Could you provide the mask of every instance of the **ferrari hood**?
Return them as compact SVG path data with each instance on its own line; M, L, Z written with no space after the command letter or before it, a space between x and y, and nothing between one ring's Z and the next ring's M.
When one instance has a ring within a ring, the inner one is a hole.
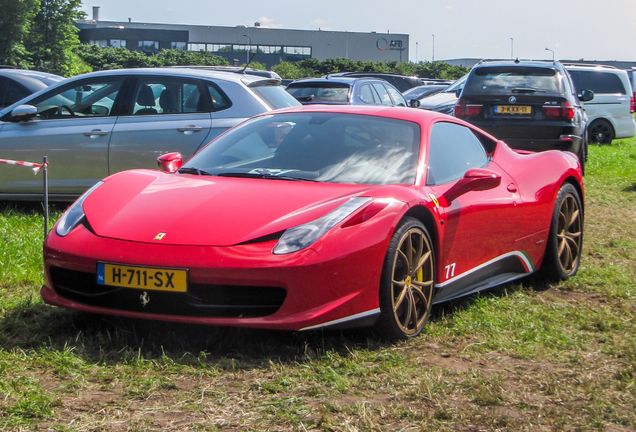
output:
M96 235L129 241L184 245L230 246L257 239L319 218L349 199L377 187L365 185L346 185L278 180L166 174L158 171L137 170L120 173L110 177L86 199L83 206L88 223Z

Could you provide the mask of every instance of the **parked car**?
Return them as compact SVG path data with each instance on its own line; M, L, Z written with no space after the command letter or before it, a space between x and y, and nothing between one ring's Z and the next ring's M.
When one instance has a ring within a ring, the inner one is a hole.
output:
M437 112L450 115L454 115L455 104L458 98L458 94L462 89L468 75L465 75L439 93L426 97L420 100L420 108Z
M45 154L50 164L49 185L52 200L72 200L109 174L133 168L156 168L157 156L176 149L187 159L205 144L229 128L256 114L300 104L279 86L279 80L226 72L190 69L158 68L103 71L74 77L0 111L0 155L6 159L40 162ZM0 165L0 199L42 199L42 179L33 176L31 172L6 165Z
M418 87L414 87L404 92L403 95L406 100L410 102L414 100L421 100L425 98L436 94L444 90L449 85L441 84L438 85L431 84L427 85L423 85Z
M455 116L471 123L502 140L515 149L534 151L543 151L552 149L570 151L577 155L583 167L587 158L586 128L587 124L586 116L568 73L560 62L544 61L511 61L486 61L475 65L469 74L465 85L455 107ZM581 90L581 100L586 101L592 100L594 93L588 90Z
M0 68L0 109L9 106L22 99L51 85L61 81L65 78L52 74L36 71L6 68Z
M583 88L594 91L594 99L582 103L588 118L588 135L590 143L609 144L616 138L630 138L636 134L636 123L634 119L634 92L627 72L610 66L571 64L566 64L565 68L570 75L578 95Z
M297 80L287 86L286 91L303 104L371 104L395 106L410 106L398 90L386 81L372 78L332 77L325 78L312 78Z
M398 74L375 72L342 72L338 73L335 73L323 76L323 78L329 77L333 78L338 77L344 77L361 78L363 77L381 79L388 82L401 92L404 92L410 88L422 85L421 79L417 77Z
M389 339L409 338L421 334L431 313L432 305L502 284L540 270L548 279L566 279L576 274L580 264L584 216L582 176L577 156L563 151L518 154L503 142L454 117L414 109L373 106L314 105L257 116L216 139L182 166L180 154L165 154L159 160L164 171L132 170L110 176L82 196L59 220L43 244L46 281L40 293L47 304L89 312L183 323L296 330L373 325Z

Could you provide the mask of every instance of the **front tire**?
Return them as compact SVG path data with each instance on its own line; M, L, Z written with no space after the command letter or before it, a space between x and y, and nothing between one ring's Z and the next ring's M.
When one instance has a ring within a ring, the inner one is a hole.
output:
M581 201L579 194L575 187L569 183L565 183L559 191L555 204L547 243L541 271L543 276L552 281L566 280L577 273L580 263L583 238L583 217Z
M379 297L381 313L376 326L379 333L384 337L391 340L412 338L420 334L428 321L432 308L435 276L434 253L431 239L424 225L415 218L407 217L402 220L396 229L391 239L386 255L381 278Z

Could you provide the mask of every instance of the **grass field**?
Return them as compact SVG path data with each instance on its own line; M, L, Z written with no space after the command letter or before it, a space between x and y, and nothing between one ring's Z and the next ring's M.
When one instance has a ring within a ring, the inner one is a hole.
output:
M215 431L219 430L428 431L496 431L585 430L632 431L636 429L636 195L636 139L614 141L611 146L591 147L585 180L586 200L584 251L580 273L568 282L547 286L532 278L437 307L423 335L415 340L393 344L383 343L365 331L292 333L185 326L88 315L45 306L38 295L42 280L41 247L42 235L40 207L0 203L0 430L129 431L164 430Z

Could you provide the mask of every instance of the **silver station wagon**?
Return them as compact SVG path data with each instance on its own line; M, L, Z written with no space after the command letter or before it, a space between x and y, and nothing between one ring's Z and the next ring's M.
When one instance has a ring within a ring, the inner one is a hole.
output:
M300 104L280 86L280 80L239 73L191 69L159 68L155 69L133 69L95 72L71 78L32 95L0 111L0 158L40 163L46 155L49 162L49 190L52 200L72 200L106 176L124 170L138 168L157 168L157 157L168 152L180 152L185 160L203 146L229 128L252 116L272 110ZM0 163L0 200L40 200L44 194L41 175L35 176L30 169Z

